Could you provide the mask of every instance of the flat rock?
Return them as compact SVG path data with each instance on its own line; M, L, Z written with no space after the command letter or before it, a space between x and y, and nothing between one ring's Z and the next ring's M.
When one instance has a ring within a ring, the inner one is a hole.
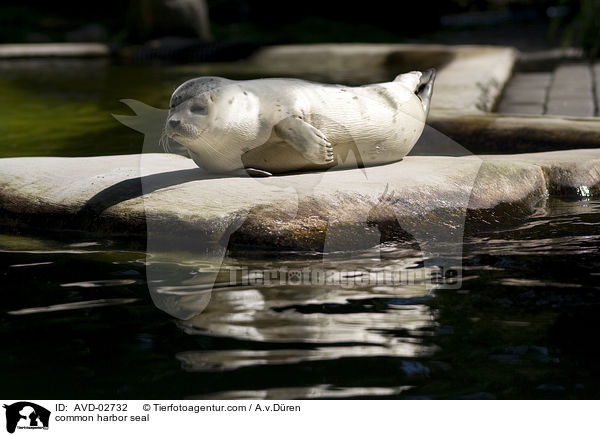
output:
M78 158L0 158L0 216L3 222L15 227L30 226L48 229L79 229L111 235L146 236L147 231L166 239L188 239L193 234L196 241L220 243L225 236L235 243L271 247L319 250L325 245L330 249L359 247L408 234L420 241L442 238L463 227L466 213L479 221L505 223L509 218L529 214L547 193L589 195L597 193L600 180L600 149L505 156L471 156L461 157L409 156L400 162L369 168L298 174L260 178L214 176L197 169L191 160L178 155L152 154Z

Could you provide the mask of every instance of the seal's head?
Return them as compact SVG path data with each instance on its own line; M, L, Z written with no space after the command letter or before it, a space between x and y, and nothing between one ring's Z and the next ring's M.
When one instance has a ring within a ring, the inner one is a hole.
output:
M210 121L214 99L210 92L227 85L229 81L218 77L203 77L185 82L176 89L171 98L166 130L168 136L183 143L199 135L201 131L205 130Z
M260 102L257 96L235 81L217 77L203 77L187 81L177 88L172 95L166 129L167 136L180 143L197 155L204 168L214 170L223 170L241 168L241 156L245 148L250 148L264 142L269 137L263 138L260 116Z

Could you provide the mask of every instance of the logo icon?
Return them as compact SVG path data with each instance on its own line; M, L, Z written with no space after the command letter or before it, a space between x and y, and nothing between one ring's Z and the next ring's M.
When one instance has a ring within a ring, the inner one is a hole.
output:
M22 401L7 405L2 405L6 410L6 428L9 433L14 433L16 429L48 429L50 416L51 412L43 407L31 402Z

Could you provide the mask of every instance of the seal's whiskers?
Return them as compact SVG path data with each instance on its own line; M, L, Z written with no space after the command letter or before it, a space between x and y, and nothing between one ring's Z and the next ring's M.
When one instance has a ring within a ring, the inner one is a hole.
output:
M166 130L166 124L163 129L159 140L159 144L162 148L165 153L171 153L172 151L169 144L169 139Z

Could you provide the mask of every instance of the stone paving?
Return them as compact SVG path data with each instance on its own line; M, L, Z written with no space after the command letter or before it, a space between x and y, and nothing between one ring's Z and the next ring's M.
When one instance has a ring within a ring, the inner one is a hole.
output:
M558 66L553 72L517 73L507 85L497 111L506 114L541 115L547 115L581 117L598 117L600 104L600 62L593 65L585 63L567 63Z

